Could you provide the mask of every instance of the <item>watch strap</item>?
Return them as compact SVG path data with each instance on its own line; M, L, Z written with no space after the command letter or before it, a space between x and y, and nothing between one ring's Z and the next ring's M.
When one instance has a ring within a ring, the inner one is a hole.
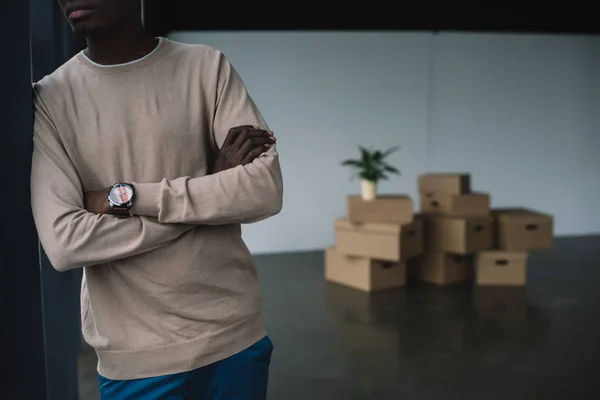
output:
M115 206L112 207L113 213L114 215L122 217L128 217L131 215L130 212L129 208L123 207L113 207Z

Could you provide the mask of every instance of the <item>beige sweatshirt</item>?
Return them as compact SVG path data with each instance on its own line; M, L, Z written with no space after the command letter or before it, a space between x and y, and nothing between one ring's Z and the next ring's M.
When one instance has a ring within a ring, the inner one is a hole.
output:
M95 64L80 53L50 75L34 84L35 125L31 183L33 212L41 243L55 269L62 271L85 267L81 295L83 333L87 342L96 349L99 359L98 372L110 379L132 379L188 371L233 355L266 335L260 307L261 291L251 256L241 236L241 224L258 221L277 214L282 208L282 178L275 145L252 163L207 176L207 170L231 127L243 125L267 126L236 70L221 52L207 46L182 44L162 38L155 52L135 62L108 67ZM88 213L83 206L83 192L105 188L117 182L133 182L137 194L132 218L125 219Z

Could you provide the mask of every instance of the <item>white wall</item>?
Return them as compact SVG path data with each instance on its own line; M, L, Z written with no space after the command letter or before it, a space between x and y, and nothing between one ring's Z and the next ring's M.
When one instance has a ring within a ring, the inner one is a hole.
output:
M284 209L279 216L244 228L245 239L253 253L262 253L320 249L334 242L332 220L344 214L347 193L358 193L358 182L349 180L349 171L339 166L340 160L356 156L359 143L385 149L400 143L402 150L389 159L402 170L402 177L382 183L382 192L409 193L417 204L416 180L419 174L428 171L471 172L474 188L491 193L493 206L524 205L555 214L557 235L600 233L600 212L594 211L600 192L600 37L473 34L298 32L272 32L198 33L188 32L171 34L170 39L191 43L203 43L221 49L235 65L277 137L285 183Z

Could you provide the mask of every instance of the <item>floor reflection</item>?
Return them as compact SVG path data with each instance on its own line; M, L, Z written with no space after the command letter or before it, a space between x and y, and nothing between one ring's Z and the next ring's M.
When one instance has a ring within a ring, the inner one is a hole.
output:
M594 255L576 269L567 270L559 262L561 249L531 259L530 285L526 288L474 288L471 283L442 287L411 282L404 288L375 293L366 293L325 282L323 278L323 254L319 252L255 257L263 287L265 317L275 346L268 399L279 400L342 400L453 399L519 400L595 398L594 392L598 390L593 366L598 360L597 336L600 332L600 321L597 304L600 299L600 270L596 265L597 243L587 254ZM82 393L89 389L81 400L95 400L92 394L97 388L94 357L87 354L81 361Z

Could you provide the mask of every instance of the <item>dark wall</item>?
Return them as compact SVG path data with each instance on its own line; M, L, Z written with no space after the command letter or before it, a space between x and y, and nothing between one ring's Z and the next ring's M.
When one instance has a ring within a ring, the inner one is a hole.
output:
M68 26L55 1L32 0L3 2L0 14L0 34L6 39L2 49L5 56L0 64L0 114L2 122L0 129L3 141L0 147L0 167L2 171L2 191L0 197L0 207L4 212L0 221L0 256L2 305L1 310L2 321L1 338L4 345L1 393L0 398L26 400L74 400L78 399L77 376L77 358L80 348L79 301L78 284L81 279L81 271L62 274L55 271L40 248L30 208L30 172L33 128L32 83L53 71L77 50L82 44L72 39Z
M78 400L78 356L81 348L80 325L79 291L81 280L81 271L57 272L51 265L42 248L39 257L42 285L46 354L48 389L48 400ZM56 1L38 0L30 0L32 25L31 34L31 45L33 81L37 81L52 72L83 47L83 42L75 39L67 22Z
M600 26L594 18L596 14L585 8L567 7L553 8L541 3L530 5L523 1L516 5L493 5L478 3L474 6L461 5L454 2L445 4L440 2L398 3L370 2L366 5L358 2L355 8L348 1L336 7L329 5L325 7L304 2L291 4L286 13L284 6L275 10L266 3L254 4L244 7L243 3L233 8L229 3L204 3L193 0L146 0L146 18L148 27L156 34L164 36L173 31L182 30L370 30L443 31L508 32L572 33L600 33Z
M30 12L31 23L32 27L31 32L31 47L32 59L33 81L37 81L53 71L61 65L78 51L82 49L84 45L84 41L76 38L72 35L71 30L59 6L57 1L37 0L29 0L32 6Z
M2 382L0 397L8 399L37 400L46 399L46 377L41 288L38 243L31 212L29 181L32 146L32 112L29 1L3 1L0 16L0 37L4 38L2 49L4 56L0 65L0 116L2 123L0 130L2 141L0 148L0 166L2 173L2 191L0 197L0 208L3 212L0 221L0 266L2 273L0 279L2 302L0 310L2 317L1 336L2 344Z

